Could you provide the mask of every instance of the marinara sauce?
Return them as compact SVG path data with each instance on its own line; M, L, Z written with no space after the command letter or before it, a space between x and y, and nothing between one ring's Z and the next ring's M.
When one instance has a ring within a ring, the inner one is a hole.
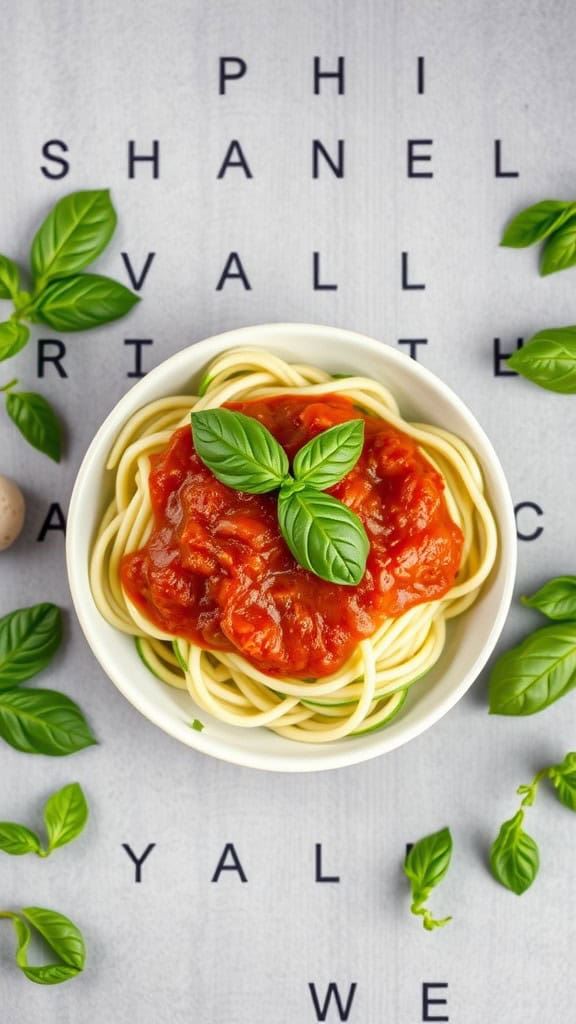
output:
M121 578L125 593L150 621L165 631L208 648L239 652L256 667L271 676L322 677L341 667L359 641L370 636L386 616L397 616L419 603L443 597L453 584L462 555L463 534L447 513L443 480L409 437L376 418L363 415L348 398L329 394L313 398L286 395L231 404L227 407L257 419L271 431L291 459L303 444L332 425L360 418L366 423L363 451L353 470L328 492L351 508L363 522L370 542L366 573L357 587L328 583L296 564L277 526L277 495L242 494L219 482L195 454L190 426L175 431L165 452L152 456L149 485L155 523L147 544L122 559Z

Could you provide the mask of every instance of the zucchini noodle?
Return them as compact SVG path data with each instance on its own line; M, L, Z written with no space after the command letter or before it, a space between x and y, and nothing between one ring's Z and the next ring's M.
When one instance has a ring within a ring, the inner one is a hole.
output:
M433 667L444 647L447 621L465 611L475 600L494 563L498 539L493 517L484 495L482 474L473 453L462 440L437 426L405 422L391 393L377 381L358 376L338 378L312 366L288 363L261 350L239 349L226 351L212 362L197 395L181 395L159 399L145 406L127 421L111 450L106 469L115 475L114 496L103 516L92 550L90 569L91 588L98 610L112 626L136 638L137 650L149 669L165 683L188 692L196 707L231 725L247 728L266 727L287 738L315 745L362 734L387 725L403 706L409 688ZM207 649L157 629L125 596L120 579L121 557L145 545L153 526L148 484L150 456L165 449L174 431L190 422L190 412L218 407L227 402L289 394L318 395L329 393L348 397L365 413L379 418L415 440L422 454L444 478L447 509L464 536L461 564L453 586L442 599L424 602L395 617L386 618L370 637L358 643L354 653L336 673L313 681L291 678L273 678L258 670L238 653Z

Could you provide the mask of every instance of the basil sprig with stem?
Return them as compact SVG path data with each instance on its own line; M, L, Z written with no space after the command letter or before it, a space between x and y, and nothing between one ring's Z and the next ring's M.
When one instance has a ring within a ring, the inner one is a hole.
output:
M84 968L86 955L84 939L78 927L67 917L55 911L38 907L26 907L19 912L7 911L0 911L0 918L11 920L17 937L16 963L26 977L33 982L46 985L57 984L75 978ZM61 962L42 966L29 965L27 954L32 935L30 926L37 931Z
M493 876L504 886L519 895L526 891L536 878L540 863L538 846L535 840L523 830L525 813L524 808L533 806L541 780L547 778L552 781L559 801L570 810L576 811L576 752L569 752L561 763L543 768L534 777L529 785L518 786L517 793L523 797L520 808L513 818L503 823L490 851L490 865Z
M34 853L41 857L49 856L52 851L71 842L84 830L88 817L88 806L82 789L79 783L70 783L48 798L44 810L44 820L48 842L44 848L38 835L25 826L11 822L0 822L0 850L12 855L20 856L29 853Z
M576 687L576 577L564 576L549 580L533 597L523 598L523 604L536 608L554 622L524 637L521 643L502 654L493 665L489 683L489 711L494 714L515 715L529 715L543 710Z
M300 449L294 460L291 475L286 453L270 432L257 419L223 408L191 413L194 447L199 457L219 481L244 493L261 494L278 491L278 520L281 532L292 554L298 563L322 579L344 585L357 585L364 575L370 543L360 519L343 503L324 492L326 488L334 486L354 467L362 451L365 424L360 418L339 424L319 434Z
M24 348L30 338L30 329L24 321L43 324L60 332L81 331L110 322L127 314L140 298L122 284L107 277L83 272L106 248L114 232L117 218L108 190L87 190L69 194L58 201L39 228L32 242L30 258L30 290L22 289L20 270L13 260L0 254L0 300L12 301L13 311L9 318L0 324L0 361L12 358ZM6 392L6 412L30 445L58 462L61 455L61 432L57 416L47 401L37 393L12 391L17 380L0 387L0 392Z
M18 751L56 756L63 756L97 743L81 710L70 698L56 691L20 688L20 684L41 672L49 663L60 645L62 637L62 622L60 609L48 602L13 611L0 619L0 736Z
M430 911L425 905L432 891L444 878L449 868L452 851L452 837L448 827L417 841L411 848L406 857L404 864L404 872L410 882L412 897L411 912L416 915L423 917L423 927L429 931L446 925L453 918L434 919Z

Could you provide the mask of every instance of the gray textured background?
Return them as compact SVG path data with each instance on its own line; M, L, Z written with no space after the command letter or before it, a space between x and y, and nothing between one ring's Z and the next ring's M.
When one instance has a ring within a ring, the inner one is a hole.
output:
M45 861L0 855L0 903L8 908L36 904L56 907L82 925L90 952L86 973L70 984L45 990L29 984L13 966L13 939L6 921L0 931L0 1013L4 1022L119 1024L304 1024L315 1019L307 982L359 984L349 1020L355 1024L409 1024L422 1020L421 983L448 982L448 1018L455 1023L545 1024L575 1020L567 952L576 942L575 823L550 795L542 794L527 826L541 844L542 876L520 900L497 885L485 869L486 850L499 823L516 809L515 786L574 747L575 698L526 720L487 718L485 676L445 719L409 746L368 764L312 777L267 775L209 760L163 735L124 701L93 660L74 619L66 582L62 534L35 542L50 501L66 505L80 459L96 427L128 386L132 359L124 337L155 338L145 357L147 369L190 342L233 326L275 320L315 321L350 327L394 344L401 337L428 337L421 361L455 388L481 420L501 456L515 501L536 501L544 510L542 537L520 545L518 593L573 567L574 447L558 439L575 435L576 402L492 373L492 338L511 348L518 336L576 320L575 271L538 280L535 253L497 249L498 235L511 213L543 197L574 198L576 80L573 75L576 8L567 1L495 0L234 2L2 0L0 41L0 250L24 261L34 228L57 197L75 189L111 186L120 226L98 269L124 280L123 249L139 266L149 250L158 253L131 319L67 340L69 380L36 379L35 342L4 370L49 396L68 424L67 456L59 468L26 446L2 417L0 471L17 477L28 496L28 522L19 544L0 556L0 614L43 598L67 608L66 645L41 683L72 694L86 710L102 745L64 760L24 756L3 745L0 751L0 818L36 824L45 796L70 780L82 781L92 817L84 838ZM455 920L439 933L426 934L410 914L400 866L405 843L448 823L456 840L453 866L432 905ZM311 177L311 139L333 148L338 137L346 140L346 180ZM433 138L433 180L406 180L406 138ZM72 171L60 182L40 174L42 144L53 137L67 141ZM318 97L312 94L312 56L331 67L340 53L347 58L346 96L327 83ZM145 151L159 138L162 176L156 182L145 167L127 180L127 139ZM237 169L218 182L217 173L231 138L240 139L255 178L249 181ZM218 57L240 55L250 64L247 76L218 96ZM232 282L218 294L214 289L230 250L240 251L253 290ZM249 881L225 873L217 886L210 881L225 842L235 842ZM502 641L508 644L538 620L516 602ZM321 250L325 275L339 284L338 292L312 291L312 250ZM340 885L314 885L314 843L323 842L326 870L341 875ZM400 251L409 250L412 274L427 284L426 292L400 291ZM122 841L139 851L156 842L137 886ZM493 150L495 138L502 138L504 163L521 177L495 180ZM426 93L416 94L416 59L426 57Z

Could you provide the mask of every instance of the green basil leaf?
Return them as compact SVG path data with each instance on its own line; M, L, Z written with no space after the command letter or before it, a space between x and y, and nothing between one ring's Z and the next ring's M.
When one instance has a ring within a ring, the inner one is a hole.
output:
M346 585L357 585L364 575L369 547L369 541L361 521L345 504L322 492L305 487L300 490L280 494L278 505L278 518L281 531L287 544L295 559L305 568L328 581Z
M452 849L452 837L449 829L445 828L419 840L411 847L404 864L404 871L411 884L413 898L415 902L425 901L434 887L440 883L446 874L450 864Z
M61 964L37 966L31 966L21 967L22 971L29 980L39 984L49 985L62 983L77 976L79 972L78 969Z
M41 293L35 301L32 318L35 322L41 322L56 330L66 332L84 330L104 324L126 315L140 298L123 285L111 279L100 275L81 274L75 276L52 281Z
M337 425L324 431L303 446L294 457L293 471L295 479L322 491L334 485L347 475L356 463L362 451L364 434L364 422L360 418Z
M53 207L34 238L31 251L31 268L39 290L49 280L74 274L86 267L103 251L113 234L116 223L116 216L108 190L74 192L64 197Z
M85 963L85 950L83 938L78 928L67 918L57 912L40 908L32 907L22 910L22 914L29 919L50 947L64 962L60 964L51 964L43 966L32 966L28 964L27 953L31 937L31 932L27 924L18 914L8 911L0 912L0 918L7 918L11 920L17 937L16 962L23 973L29 980L39 984L56 984L70 979L80 973Z
M14 611L0 619L0 690L14 688L20 683L36 675L48 665L60 645L62 638L62 618L60 609L52 603L43 603Z
M10 259L4 255L0 255L0 299L11 299L17 294L19 287L19 271L17 265Z
M26 325L10 320L0 324L0 361L13 357L25 347L30 335L29 329Z
M507 364L515 371L543 388L559 393L576 393L576 325L558 328L548 328L537 333L530 340L507 359Z
M0 849L6 853L18 856L33 852L39 854L42 848L39 839L32 831L25 827L16 823L6 822L0 822Z
M88 817L88 808L82 788L78 783L73 783L66 786L50 797L45 805L44 816L48 839L48 852L69 843L79 835L85 827Z
M507 888L519 895L528 889L536 877L539 867L539 853L537 843L521 828L524 818L524 812L520 809L513 818L503 823L498 836L492 846L490 854L490 864L493 876Z
M59 422L52 408L44 398L36 393L18 392L10 392L6 396L6 406L8 414L24 437L34 448L47 455L56 462L60 462L61 450L61 432Z
M545 200L527 208L521 212L508 223L500 244L501 246L519 248L529 246L547 237L567 220L576 210L576 203L553 200Z
M424 928L430 931L438 927L442 927L450 921L451 917L438 920L434 919L429 911L424 905L433 889L440 883L447 873L450 863L452 851L452 837L449 829L445 828L437 832L422 838L413 845L404 861L404 872L410 882L412 895L412 913L422 916Z
M63 694L48 690L22 690L18 689L0 693L0 736L16 749L28 753L38 753L53 756L64 756L97 743L79 707L69 698Z
M576 264L576 221L572 218L548 237L543 249L540 266L540 274L544 276L572 267Z
M576 623L558 623L536 631L524 639L521 644L504 653L494 665L489 682L489 705L491 714L528 715L542 710L570 691L576 684Z
M81 933L75 924L65 916L54 911L38 907L30 907L22 909L22 914L29 923L39 932L50 947L62 961L66 965L80 971L84 968L85 961L85 944Z
M573 811L576 811L576 753L570 752L566 757L562 763L554 766L549 769L548 773L556 789L558 799L567 807Z
M278 488L288 473L289 465L286 453L272 435L257 419L223 408L191 413L193 443L199 457L219 481L230 487L243 492L256 494L265 493Z
M576 576L564 576L551 579L539 590L530 597L522 596L521 601L525 606L535 608L551 619L560 621L571 620L576 620Z

